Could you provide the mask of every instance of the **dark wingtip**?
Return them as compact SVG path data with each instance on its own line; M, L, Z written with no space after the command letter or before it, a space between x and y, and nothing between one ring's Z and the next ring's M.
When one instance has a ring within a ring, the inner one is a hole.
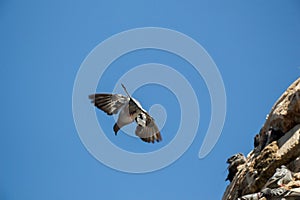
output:
M162 138L160 132L157 133L157 134L150 137L141 138L143 137L140 138L140 139L145 142L155 144L153 143L162 141Z
M157 137L156 141L158 142L162 141L162 138L160 132L157 133Z
M87 97L91 100L94 100L95 98L95 94L92 94Z

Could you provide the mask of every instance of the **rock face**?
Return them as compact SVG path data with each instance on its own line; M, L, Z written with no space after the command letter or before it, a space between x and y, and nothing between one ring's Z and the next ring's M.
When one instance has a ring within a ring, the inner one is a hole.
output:
M235 200L249 194L262 194L261 191L266 190L266 184L278 169L283 165L287 167L292 172L293 176L291 181L282 185L278 185L278 189L282 188L287 191L296 190L300 191L300 77L286 90L273 106L264 124L259 133L254 137L254 148L248 155L245 162L238 167L238 169L227 188L223 196L222 200ZM266 199L268 198L257 195L257 199ZM295 197L291 199L300 199L300 197Z

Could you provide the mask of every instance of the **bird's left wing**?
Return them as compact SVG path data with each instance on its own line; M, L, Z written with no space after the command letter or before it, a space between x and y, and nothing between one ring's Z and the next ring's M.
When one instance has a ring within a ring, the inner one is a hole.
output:
M141 113L137 115L136 120L137 124L138 124L136 128L135 134L139 137L145 142L152 143L161 141L162 139L160 132L153 118L147 113L143 111Z
M119 94L91 94L93 95L89 95L89 98L94 105L101 110L108 114L108 115L117 114L122 107L129 101L129 98Z

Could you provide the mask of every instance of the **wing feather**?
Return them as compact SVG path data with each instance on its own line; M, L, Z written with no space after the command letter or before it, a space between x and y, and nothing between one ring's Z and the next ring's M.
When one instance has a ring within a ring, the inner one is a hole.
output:
M129 98L119 94L93 94L88 96L90 97L89 98L94 105L101 110L108 114L108 115L117 114L122 107L129 101Z
M138 126L136 128L135 134L139 137L145 142L152 143L156 142L160 142L162 139L160 132L154 120L148 113L144 112L141 112L137 117L136 121L138 124Z

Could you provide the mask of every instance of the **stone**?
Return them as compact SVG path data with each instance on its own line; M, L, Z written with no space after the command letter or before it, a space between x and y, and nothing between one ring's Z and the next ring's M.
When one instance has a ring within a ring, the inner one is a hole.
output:
M296 173L296 172L300 172L300 157L297 157L296 159L290 162L287 166L292 171Z
M247 155L246 162L242 167L237 170L231 182L227 187L224 193L222 200L235 200L249 194L259 194L263 189L266 184L276 171L276 169L284 165L292 172L293 176L289 183L283 185L286 190L293 190L294 193L288 193L291 194L298 194L297 191L300 190L300 175L294 172L300 172L300 78L289 87L287 89L276 102L267 116L266 120L259 133L254 140L254 149ZM267 199L264 197L259 200ZM294 198L299 198L298 196Z

